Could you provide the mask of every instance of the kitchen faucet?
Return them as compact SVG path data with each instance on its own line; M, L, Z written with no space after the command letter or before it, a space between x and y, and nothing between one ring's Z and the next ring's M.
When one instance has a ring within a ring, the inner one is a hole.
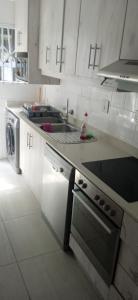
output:
M66 114L64 118L65 122L68 123L69 115L69 114L73 115L74 114L74 110L72 109L69 110L69 99L67 99L66 106L67 107L63 107L63 110L66 111Z

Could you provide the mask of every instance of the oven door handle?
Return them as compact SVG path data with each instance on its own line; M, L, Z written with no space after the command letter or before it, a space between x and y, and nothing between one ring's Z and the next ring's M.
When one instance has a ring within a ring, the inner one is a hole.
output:
M76 192L76 190L72 190L72 191L74 195L78 200L89 212L96 220L106 231L107 233L111 235L112 234L112 230L106 225L96 213L85 203L77 193L78 189Z

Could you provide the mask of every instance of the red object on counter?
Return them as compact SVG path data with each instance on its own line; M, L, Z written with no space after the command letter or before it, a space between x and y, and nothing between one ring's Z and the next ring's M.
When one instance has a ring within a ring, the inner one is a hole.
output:
M42 129L47 132L53 132L53 127L51 123L44 123L41 125L41 129Z

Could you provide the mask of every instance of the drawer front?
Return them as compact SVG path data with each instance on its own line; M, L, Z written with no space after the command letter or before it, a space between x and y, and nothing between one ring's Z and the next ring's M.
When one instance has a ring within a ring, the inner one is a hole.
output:
M133 251L137 256L138 252L138 222L137 222L128 215L125 212L124 216L121 231L121 239L131 248L132 248Z
M120 264L118 264L115 276L114 283L114 284L118 290L125 300L137 300L138 298L138 286L136 286L136 285L125 271Z
M128 247L127 244L126 244L122 242L121 244L119 256L119 263L128 274L131 278L134 283L138 286L138 254L137 252L137 256L132 252L131 248Z

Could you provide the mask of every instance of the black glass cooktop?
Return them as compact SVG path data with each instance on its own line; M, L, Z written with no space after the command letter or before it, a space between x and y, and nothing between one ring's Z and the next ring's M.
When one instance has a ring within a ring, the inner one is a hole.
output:
M93 173L115 191L128 202L134 202L138 201L138 159L137 159L133 157L124 157L126 158L121 158L105 160L100 161L90 162L83 163L83 164L87 169Z

